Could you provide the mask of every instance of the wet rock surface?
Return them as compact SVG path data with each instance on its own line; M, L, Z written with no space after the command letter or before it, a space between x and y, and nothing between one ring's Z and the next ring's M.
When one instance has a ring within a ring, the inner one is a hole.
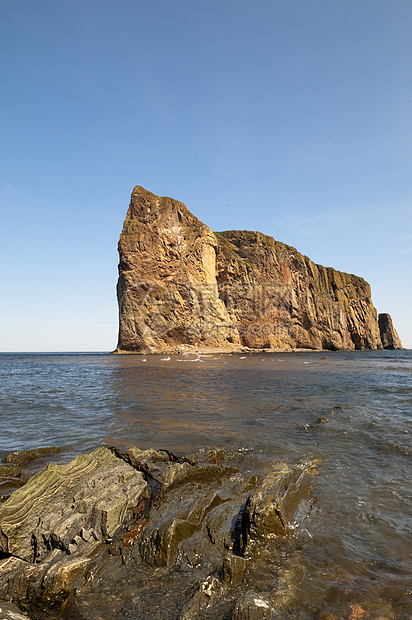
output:
M0 600L0 620L26 620L30 617L22 613L18 606L12 603L5 601Z
M232 615L232 620L271 620L274 611L266 599L257 593L249 592L240 596L237 602Z
M18 465L22 465L45 456L61 453L61 448L54 446L51 447L39 448L13 452L4 457L2 461L4 463L12 463Z
M80 618L92 620L118 618L160 619L174 618L183 620L209 618L261 619L282 617L276 587L284 560L296 545L292 534L298 522L305 519L310 510L311 463L277 463L263 479L239 468L224 451L213 451L194 457L180 458L166 450L143 450L133 447L126 451L102 447L87 455L80 455L66 465L50 464L0 505L0 598L14 601L33 618ZM266 592L269 575L272 590Z
M12 452L4 457L0 466L0 503L6 500L14 490L23 486L36 473L45 467L52 459L54 455L62 452L61 448L53 446L52 447L38 448Z
M300 503L309 499L309 477L306 471L298 468L293 468L284 463L279 463L271 473L266 476L262 483L250 496L247 501L245 516L248 537L257 540L263 540L269 536L276 535L281 536L286 534Z

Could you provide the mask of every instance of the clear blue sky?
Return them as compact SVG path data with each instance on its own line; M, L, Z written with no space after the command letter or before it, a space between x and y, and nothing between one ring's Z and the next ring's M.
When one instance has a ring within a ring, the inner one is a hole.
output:
M213 229L257 229L293 246L318 263L359 275L371 283L373 300L378 312L390 312L405 346L412 348L412 36L412 0L115 0L0 0L1 93L0 240L1 266L0 351L114 350L117 337L117 243L134 184L140 184L159 195L168 195L185 202L191 211Z

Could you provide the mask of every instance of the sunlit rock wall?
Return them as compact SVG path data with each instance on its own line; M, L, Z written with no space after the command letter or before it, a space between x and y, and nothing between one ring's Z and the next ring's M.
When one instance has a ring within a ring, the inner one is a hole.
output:
M117 289L119 308L119 336L117 352L169 352L185 346L234 350L246 347L253 349L269 348L352 349L380 349L382 345L376 311L372 303L370 285L360 277L317 265L293 248L259 232L233 231L214 233L191 213L184 204L167 197L159 197L137 185L133 191L129 208L119 242L119 277Z

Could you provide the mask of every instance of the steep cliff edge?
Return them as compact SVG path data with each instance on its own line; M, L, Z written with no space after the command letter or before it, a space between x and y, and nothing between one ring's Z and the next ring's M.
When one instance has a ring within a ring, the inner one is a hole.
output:
M370 286L362 278L317 265L293 248L259 232L231 231L216 233L192 215L184 204L170 198L157 196L137 185L133 191L129 208L119 242L119 277L117 291L119 306L119 338L116 352L168 352L185 345L226 350L239 349L243 346L252 348L381 349L382 345L376 311L372 304Z
M206 346L224 347L232 344L231 335L232 330L224 303L219 297L216 275L216 254L218 247L216 236L208 227L191 214L184 204L167 197L158 197L136 185L133 191L129 208L119 242L119 278L117 288L119 308L119 333L118 350L151 352L172 350L178 345L185 343ZM240 344L239 337L233 342Z

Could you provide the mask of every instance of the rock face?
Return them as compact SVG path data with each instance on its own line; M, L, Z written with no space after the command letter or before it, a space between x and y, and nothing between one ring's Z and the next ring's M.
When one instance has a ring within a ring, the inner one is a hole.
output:
M117 291L120 313L118 349L128 351L161 351L171 349L182 343L192 344L200 342L221 347L233 341L240 343L239 337L231 327L225 304L219 297L216 270L217 239L213 232L189 212L185 205L169 198L158 197L137 186L134 191L119 243L120 265Z
M119 337L116 352L169 352L186 345L203 348L218 348L224 350L272 348L349 349L382 349L376 310L372 303L369 283L359 277L316 264L293 248L259 232L243 231L230 231L215 233L191 214L185 205L170 198L156 196L137 185L133 191L129 208L119 243L119 277L117 290L119 307Z
M403 349L400 339L394 326L392 319L390 315L386 313L381 313L378 317L379 326L382 345L384 349Z

